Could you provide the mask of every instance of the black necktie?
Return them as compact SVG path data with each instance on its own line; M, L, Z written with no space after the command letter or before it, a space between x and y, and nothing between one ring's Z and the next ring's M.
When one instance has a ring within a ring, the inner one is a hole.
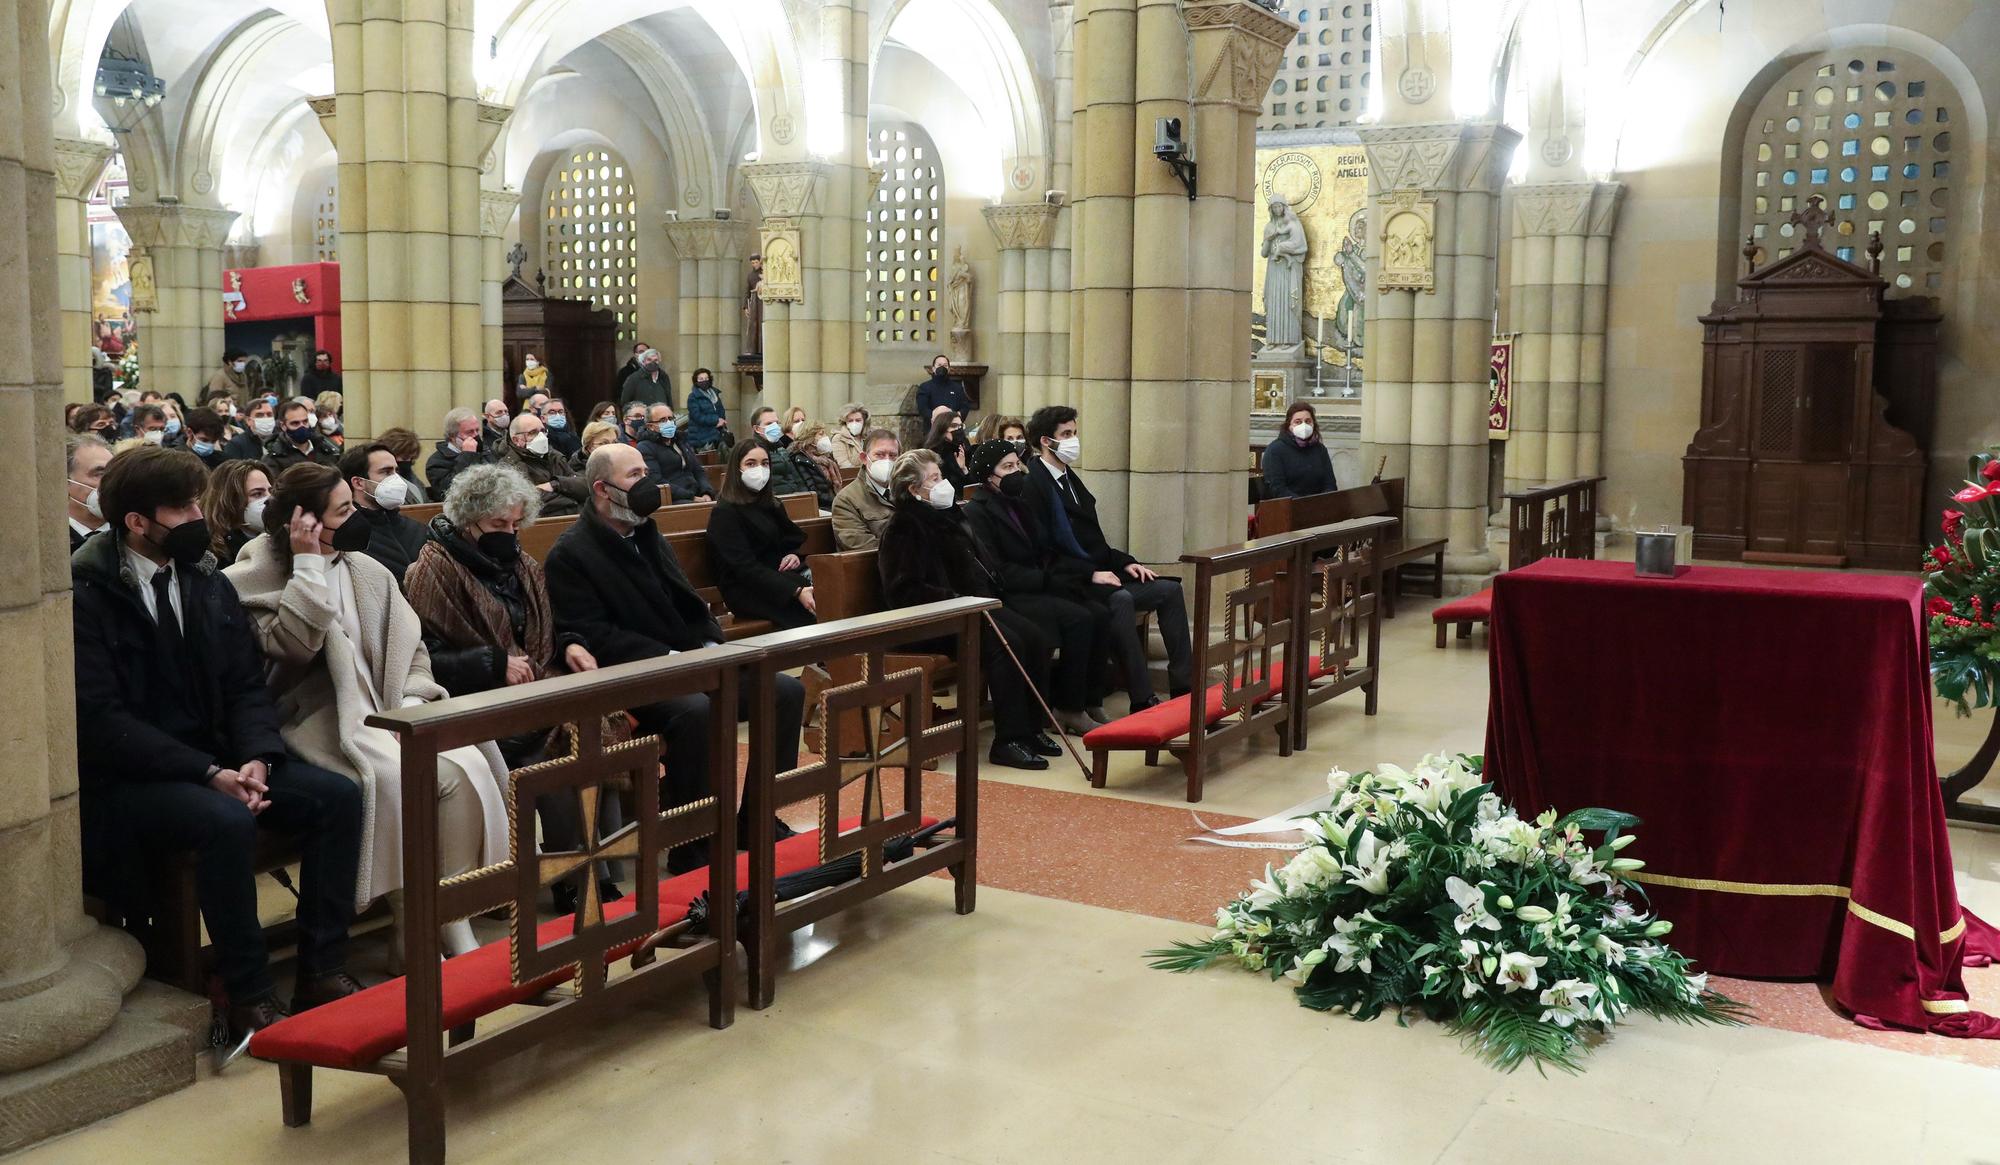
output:
M152 578L151 584L155 600L156 620L163 650L170 658L179 659L183 650L184 642L181 628L171 602L172 577L170 567L157 570Z

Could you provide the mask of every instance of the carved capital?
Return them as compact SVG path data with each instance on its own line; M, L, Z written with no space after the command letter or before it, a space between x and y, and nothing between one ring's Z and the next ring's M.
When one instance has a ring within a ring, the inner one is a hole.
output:
M1514 208L1514 237L1609 235L1622 187L1616 183L1577 182L1542 184L1516 187L1512 192Z
M752 163L742 166L742 173L755 195L764 217L793 218L818 213L819 193L829 168L824 162L787 162Z
M521 191L511 188L482 189L480 194L481 231L483 236L494 237L502 235L521 198Z
M192 207L174 203L127 204L113 209L136 247L188 247L202 249L220 249L239 213L229 210Z
M477 106L477 120L480 137L479 153L483 157L494 145L513 111L513 107L482 101Z
M1260 5L1242 0L1188 0L1183 9L1193 43L1197 104L1228 104L1250 112L1260 108L1286 49L1298 32L1298 26Z
M982 212L1001 250L1046 248L1051 245L1060 208L1046 203L988 206Z
M1421 125L1400 125L1362 128L1358 133L1368 154L1370 189L1379 194L1400 190L1499 192L1504 182L1507 165L1521 136L1509 127L1492 123L1448 123Z
M724 259L741 259L748 253L752 232L749 224L732 220L710 219L670 221L663 224L663 229L680 260Z
M115 147L94 141L59 138L55 140L55 162L59 196L77 199L87 199L95 188Z
M333 95L307 98L307 104L318 119L325 134L331 140L335 140L335 119L337 100Z

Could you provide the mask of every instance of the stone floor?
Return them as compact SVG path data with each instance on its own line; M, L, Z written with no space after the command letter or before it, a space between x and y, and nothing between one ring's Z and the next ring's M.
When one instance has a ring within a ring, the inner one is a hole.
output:
M711 1032L698 993L682 992L574 1041L525 1053L452 1091L449 1128L454 1161L841 1162L1537 1162L2000 1162L2000 1045L1865 1032L1833 1012L1809 984L1766 987L1757 1027L1690 1028L1639 1020L1603 1043L1583 1077L1500 1076L1471 1059L1435 1027L1353 1022L1304 1011L1263 977L1220 971L1179 977L1146 970L1141 952L1188 933L1263 857L1184 844L1196 827L1174 765L1149 770L1130 753L1114 762L1109 789L1090 791L1073 768L1024 775L988 768L979 911L956 918L945 882L924 882L799 934L774 1007ZM379 1077L320 1072L312 1126L282 1128L274 1068L242 1061L223 1075L20 1156L22 1162L384 1162L403 1156L400 1094ZM1487 685L1484 636L1437 651L1420 602L1388 626L1382 712L1372 719L1338 700L1315 716L1312 748L1286 761L1261 742L1218 771L1196 813L1211 823L1269 813L1322 791L1325 771L1481 745ZM2000 832L1956 827L1952 835L1965 903L2000 918ZM1985 725L1937 713L1940 765L1970 753ZM1975 1007L2000 1010L2000 970L1968 975Z

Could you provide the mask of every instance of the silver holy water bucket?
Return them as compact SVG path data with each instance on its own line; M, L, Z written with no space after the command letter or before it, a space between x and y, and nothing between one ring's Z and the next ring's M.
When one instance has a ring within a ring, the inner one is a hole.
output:
M1666 528L1654 531L1635 531L1635 574L1640 577L1675 578L1676 557L1680 536L1677 530Z

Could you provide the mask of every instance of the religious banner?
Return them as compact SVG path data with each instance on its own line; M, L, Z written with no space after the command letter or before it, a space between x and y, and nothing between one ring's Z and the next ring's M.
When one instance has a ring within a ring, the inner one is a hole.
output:
M1496 339L1491 343L1489 374L1489 440L1507 440L1510 434L1511 390L1511 364L1515 341L1512 335Z
M1358 380L1365 354L1367 168L1365 152L1358 143L1330 143L1261 147L1256 153L1258 188L1252 224L1252 351L1265 341L1267 317L1263 291L1266 281L1266 262L1259 245L1268 227L1270 199L1283 198L1304 227L1307 241L1302 302L1301 335L1307 354L1329 368L1352 369L1346 377L1329 372L1330 382Z

